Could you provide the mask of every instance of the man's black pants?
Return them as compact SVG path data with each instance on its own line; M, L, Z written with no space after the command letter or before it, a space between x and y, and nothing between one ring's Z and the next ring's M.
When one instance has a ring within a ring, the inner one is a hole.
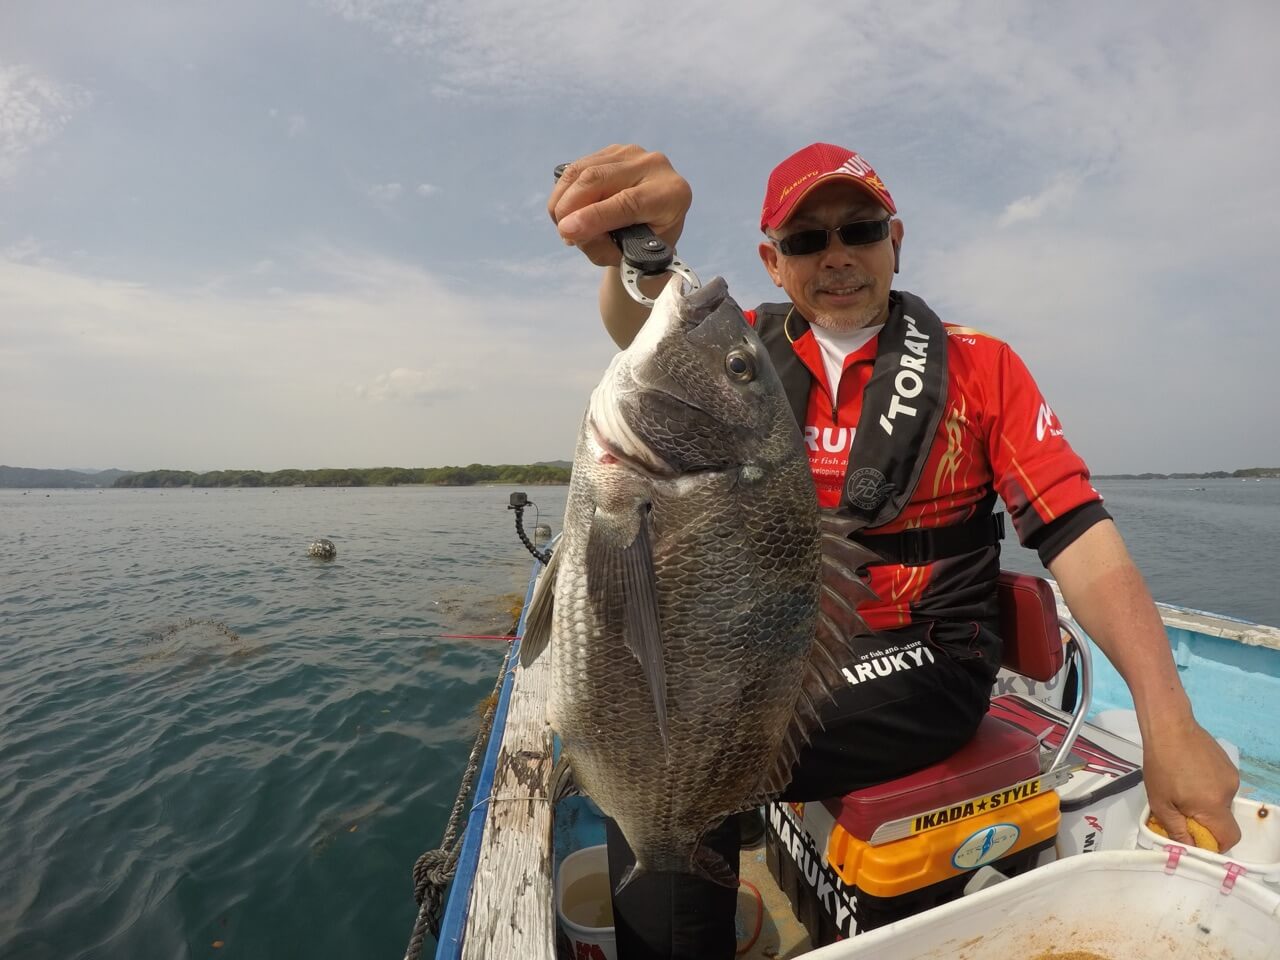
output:
M825 728L815 733L796 765L793 779L781 799L797 801L821 800L900 777L946 758L970 740L988 708L991 670L977 653L999 648L987 628L974 622L931 622L866 637L861 662L849 666L852 679L823 711ZM733 960L736 946L735 919L737 891L691 875L652 872L638 877L613 901L618 960ZM703 842L725 858L736 872L740 863L738 819L731 817L706 835ZM610 876L614 888L635 858L614 821L606 821Z

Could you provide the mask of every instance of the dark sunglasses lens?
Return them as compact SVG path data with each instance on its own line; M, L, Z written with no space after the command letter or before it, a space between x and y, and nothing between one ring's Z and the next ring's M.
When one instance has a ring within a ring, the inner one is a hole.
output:
M778 245L781 252L787 256L802 256L818 252L826 248L828 241L828 231L820 229L800 231L780 240Z
M873 243L884 239L889 234L889 220L879 220L875 221L858 221L843 225L835 230L844 244L852 246Z
M864 245L881 241L889 235L889 220L851 222L837 228L833 232L837 233L844 244L850 246ZM785 256L802 256L812 254L823 250L828 246L829 232L821 229L799 231L779 241L778 248Z

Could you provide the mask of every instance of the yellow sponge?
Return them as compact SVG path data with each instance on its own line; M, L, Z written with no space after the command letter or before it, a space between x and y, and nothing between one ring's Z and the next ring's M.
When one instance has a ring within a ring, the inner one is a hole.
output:
M1194 846L1216 853L1220 852L1219 844L1213 834L1205 827L1193 818L1187 818L1187 824ZM1149 818L1146 825L1152 832L1167 838L1169 834L1153 813Z

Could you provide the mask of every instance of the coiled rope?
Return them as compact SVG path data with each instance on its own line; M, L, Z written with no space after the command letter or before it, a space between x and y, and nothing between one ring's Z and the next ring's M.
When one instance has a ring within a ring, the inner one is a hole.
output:
M454 876L463 841L463 825L470 812L466 802L471 793L479 770L481 753L489 738L507 668L508 657L504 657L479 730L468 761L451 814L439 847L421 854L413 867L414 897L420 907L403 960L416 960L420 957L427 930L438 939L445 900L445 892Z

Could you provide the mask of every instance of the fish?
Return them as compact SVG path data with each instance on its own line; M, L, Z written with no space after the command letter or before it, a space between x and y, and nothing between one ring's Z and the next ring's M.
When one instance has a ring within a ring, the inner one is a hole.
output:
M840 669L851 661L850 638L869 632L855 611L858 601L872 596L858 570L875 555L847 538L856 524L820 510L800 430L772 362L720 277L693 291L668 283L632 344L615 356L593 392L578 437L561 536L533 591L518 655L527 669L547 650L552 661L547 719L561 740L553 794L583 793L617 823L637 858L615 893L646 871L683 872L735 887L738 880L728 862L702 843L703 834L732 814L758 806L785 789L798 753L818 725L821 706L845 680Z

